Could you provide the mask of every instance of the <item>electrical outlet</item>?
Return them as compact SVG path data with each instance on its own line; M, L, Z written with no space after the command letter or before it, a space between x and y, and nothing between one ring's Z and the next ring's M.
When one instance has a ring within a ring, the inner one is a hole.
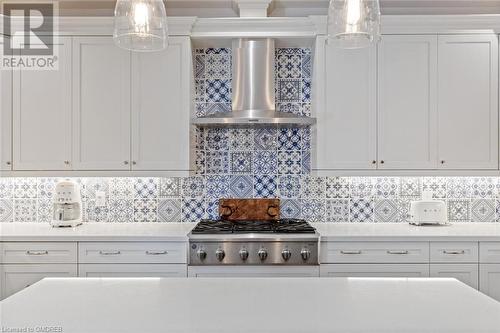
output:
M102 191L96 191L96 207L102 207L106 206L106 193Z

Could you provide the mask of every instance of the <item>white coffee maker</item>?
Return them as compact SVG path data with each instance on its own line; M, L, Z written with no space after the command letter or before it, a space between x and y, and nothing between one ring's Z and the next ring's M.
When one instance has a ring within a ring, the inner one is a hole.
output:
M61 181L56 184L53 200L53 217L51 223L52 227L74 227L80 225L82 222L82 203L80 190L80 186L73 181L65 180L66 181Z

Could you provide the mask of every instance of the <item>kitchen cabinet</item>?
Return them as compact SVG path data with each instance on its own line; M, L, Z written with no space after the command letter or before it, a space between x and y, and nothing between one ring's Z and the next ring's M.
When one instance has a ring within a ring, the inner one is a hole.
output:
M223 278L228 277L244 277L248 278L255 277L267 277L271 278L290 277L319 277L319 266L222 266L188 266L188 276L198 278L215 278L219 277Z
M73 37L73 122L72 126L73 142L73 169L78 170L130 170L130 142L131 138L130 121L130 87L131 81L130 77L131 53L115 46L111 37Z
M500 301L500 264L485 264L481 263L479 268L480 280L480 291L499 301Z
M439 98L438 103L439 163L441 169L498 169L498 37L494 35L451 35L438 37L438 70L439 74L438 85Z
M13 76L13 170L71 170L71 37L59 37L58 42L58 70L15 70Z
M33 284L46 277L77 277L77 264L4 264L0 270L2 277L1 276L3 294L1 298L5 298Z
M480 288L479 287L479 266L477 263L473 264L435 264L431 263L430 268L430 277L438 277L455 278L464 283L476 289Z
M173 264L80 264L78 267L79 276L82 277L187 277L187 266L184 264L171 265Z
M190 90L191 74L191 46L189 37L169 37L169 47L165 51L146 53L134 53L132 59L132 170L189 170L190 142L190 130L189 126L191 98Z
M320 277L429 277L429 264L327 264L320 266Z
M349 169L377 169L377 159L376 144L377 140L376 127L376 65L376 48L370 48L353 50L341 49L320 39L317 61L323 62L325 67L324 73L318 70L316 74L320 79L316 89L325 89L320 93L323 97L321 103L322 107L317 107L317 152L316 163L312 168L320 170Z
M12 77L13 73L12 70L4 69L0 71L0 171L10 171L12 168L12 124ZM3 49L3 43L9 41L4 37L0 37L0 49Z
M437 36L426 36L410 35L402 36L391 35L384 36L378 47L378 169L435 169L437 165L437 76Z

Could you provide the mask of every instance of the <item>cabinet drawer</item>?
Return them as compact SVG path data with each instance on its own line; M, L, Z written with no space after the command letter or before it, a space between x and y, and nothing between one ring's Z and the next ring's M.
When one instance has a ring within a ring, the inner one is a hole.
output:
M37 263L77 263L77 247L76 243L34 242L7 242L0 244L1 252L2 262L8 264Z
M479 247L477 242L430 242L430 258L431 262L462 262L477 263L479 259L478 251L479 253Z
M430 264L430 277L449 278L455 278L460 281L476 289L480 288L479 287L479 264L458 264L453 263L449 264Z
M79 263L170 263L187 263L187 252L186 243L182 242L153 242L143 243L121 242L111 242L107 243L99 242L93 242L89 243L79 243Z
M321 263L429 263L429 244L426 242L326 242L321 244Z
M411 277L429 277L429 264L332 264L328 265L320 265L320 277L404 277L402 278Z
M480 248L480 258L479 258L481 263L500 263L500 242L481 242L479 246Z
M187 277L187 264L80 264L78 268L79 276L82 277Z

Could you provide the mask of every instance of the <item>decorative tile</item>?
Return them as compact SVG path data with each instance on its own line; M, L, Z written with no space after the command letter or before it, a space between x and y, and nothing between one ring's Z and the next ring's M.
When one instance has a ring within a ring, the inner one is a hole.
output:
M0 178L0 199L12 199L13 195L13 182L11 178Z
M325 182L325 178L321 177L309 176L303 176L301 183L301 198L325 198L325 191L326 187Z
M301 155L301 151L278 151L278 174L299 174L302 172Z
M205 54L209 55L214 54L231 54L231 49L229 48L209 48L205 49Z
M37 222L37 200L29 198L30 199L14 199L14 222ZM36 192L36 185L35 187L35 194Z
M447 198L465 199L471 197L471 191L469 179L465 177L451 177L447 179L447 184L446 182L447 190Z
M157 220L158 201L155 199L145 199L147 200L139 199L135 199L134 202L134 222L156 222Z
M165 198L176 197L181 197L182 179L177 177L172 177L174 178L161 178L160 181L160 196Z
M214 151L206 153L206 174L225 174L229 173L230 167L230 162L229 153L225 151Z
M109 193L111 198L116 198L129 199L133 198L134 193L133 182L133 178L122 178L114 177L109 180Z
M301 202L301 217L311 222L319 222L323 221L325 213L325 204L324 200L318 199L303 199L299 202Z
M259 198L273 198L277 197L277 181L276 177L267 175L254 175L254 197Z
M196 150L195 153L195 171L196 175L202 175L206 173L206 155L205 151L200 150Z
M416 177L404 177L400 178L400 195L401 197L412 198L419 198L421 195L421 186L420 178Z
M496 196L495 190L497 182L495 178L491 177L476 177L471 179L471 189L473 198L492 198Z
M332 200L325 200L325 222L349 222L349 199L334 199Z
M252 197L253 189L253 182L251 176L231 176L230 183L230 197L239 198L248 198Z
M373 222L374 217L374 213L373 200L368 198L354 198L350 200L350 207L349 220L352 222Z
M14 198L36 198L37 196L37 179L35 178L16 178L14 179L14 183L13 192Z
M309 117L311 117L312 113L311 112L311 104L309 103L302 103L301 106L301 115Z
M301 55L297 54L278 54L276 61L277 77L281 79L286 78L300 78L302 74L302 59Z
M470 201L461 199L449 199L448 202L448 220L451 222L466 222L470 220Z
M277 99L279 103L288 102L301 102L301 79L284 79L282 80L278 80L277 85Z
M309 174L311 170L311 155L309 151L302 151L302 173L305 174Z
M471 222L491 222L495 221L496 213L496 201L493 199L473 199L471 205Z
M205 207L203 199L182 199L182 218L183 222L198 222L205 217Z
M12 222L13 220L13 210L12 201L10 200L4 199L0 199L0 222Z
M301 208L299 200L289 199L282 199L280 205L280 209L281 217L284 218L300 218L301 216Z
M446 198L447 194L447 190L446 186L447 180L445 177L424 177L423 180L422 187L422 191L428 191L432 192L433 198Z
M221 151L222 150L229 150L229 130L226 128L209 128L206 135L206 148L209 150Z
M158 222L181 222L181 199L160 199L158 202Z
M300 147L304 150L308 150L311 149L311 129L308 127L306 128L301 129L302 137L302 142L301 140L302 146Z
M206 84L205 95L206 101L209 103L231 103L231 81L226 79L227 80L215 79L209 79L204 83Z
M246 128L237 128L235 129L231 129L230 134L230 145L232 150L241 151L249 151L253 149L254 145L254 130Z
M312 59L310 54L306 54L302 56L302 77L304 78L308 78L312 77Z
M38 199L37 208L37 220L40 222L49 222L52 220L53 216L53 203L51 199Z
M350 181L348 177L327 177L326 180L326 198L350 198Z
M301 102L306 103L310 103L311 101L311 79L302 79L301 86Z
M37 197L40 199L52 199L54 194L56 183L57 185L58 179L56 178L38 178L37 181Z
M278 111L286 113L290 113L300 115L301 113L301 104L299 103L277 103L276 106Z
M206 194L207 198L212 199L226 198L229 196L230 180L230 176L214 175L216 176L208 176L206 179Z
M374 218L376 222L399 222L401 215L400 210L400 206L398 201L393 199L375 199L374 210L375 216Z
M399 185L399 181L397 178L387 177L381 177L376 179L375 184L375 193L377 197L382 198L392 198L398 195L399 191L398 187Z
M253 169L255 173L262 174L277 174L277 167L278 163L277 154L275 151L255 151L253 157Z
M97 206L95 200L90 200L86 202L86 206L84 218L84 221L101 222L105 222L109 221L108 212L109 214L109 209L107 205L103 206Z
M205 109L206 115L212 115L222 113L230 112L231 110L231 106L232 105L227 102L225 103L210 103L205 105Z
M140 199L154 199L158 197L159 193L159 178L136 178L134 182L134 188L135 198Z
M279 196L282 198L299 198L300 196L300 178L297 176L286 175L288 176L280 176L279 179Z
M357 177L353 177L350 184L351 194L352 197L369 197L373 195L373 186L372 179L370 178Z
M197 54L196 56L195 54L195 78L198 79L204 78L205 72L205 55L201 54Z
M231 78L231 55L227 54L212 54L205 56L205 77L212 79L226 79Z
M85 200L86 199L94 199L96 198L96 194L98 191L103 192L108 196L109 188L108 184L108 180L104 178L87 178L83 183L84 185L82 190L82 194Z
M239 152L235 151L237 152L231 152L231 173L234 174L249 174L252 172L253 156L252 152L245 151L243 152Z
M279 150L301 150L301 133L299 128L293 127L283 127L279 129L278 136Z
M277 128L272 128L265 127L256 129L254 139L255 149L260 150L270 150L277 149L278 145L277 146L278 141L277 137Z
M196 79L195 82L195 102L199 103L203 103L206 102L206 93L207 89L206 84L206 80L202 79Z
M182 195L185 197L192 197L190 198L200 197L204 195L205 191L205 185L203 177L188 177L183 179L182 186Z
M133 221L134 205L134 201L130 199L111 199L109 203L109 222L129 222Z
M206 115L207 115L207 104L205 103L201 103L197 102L196 104L195 102L195 117L200 118L198 117L202 117Z

